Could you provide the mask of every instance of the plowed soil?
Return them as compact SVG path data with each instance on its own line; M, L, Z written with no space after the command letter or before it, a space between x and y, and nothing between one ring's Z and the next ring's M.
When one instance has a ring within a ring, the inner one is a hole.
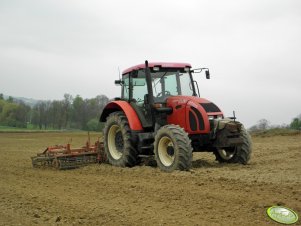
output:
M40 169L32 168L30 157L49 145L66 143L69 138L73 138L72 146L80 146L86 142L86 133L0 133L0 225L278 225L266 216L266 209L273 205L284 205L301 214L301 135L288 136L258 137L253 138L254 147L252 159L249 165L223 164L217 163L213 155L206 153L194 153L193 169L188 172L163 173L157 168L145 165L128 168L119 168L104 164L96 164L72 170L61 171L50 169ZM97 134L92 134L92 140L96 139ZM300 220L296 224L301 225Z

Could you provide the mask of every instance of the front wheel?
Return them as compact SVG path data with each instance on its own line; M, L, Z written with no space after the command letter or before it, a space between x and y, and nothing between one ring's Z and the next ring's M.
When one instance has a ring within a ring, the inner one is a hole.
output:
M243 126L240 133L240 137L243 138L243 142L240 146L224 148L217 148L214 153L217 161L223 163L223 162L228 163L234 163L247 164L249 161L251 157L252 149L252 142L251 138L249 134Z
M184 129L176 125L167 125L160 128L157 133L155 137L154 150L157 164L161 170L168 172L175 170L188 170L191 168L192 160L192 152L191 141L188 136Z

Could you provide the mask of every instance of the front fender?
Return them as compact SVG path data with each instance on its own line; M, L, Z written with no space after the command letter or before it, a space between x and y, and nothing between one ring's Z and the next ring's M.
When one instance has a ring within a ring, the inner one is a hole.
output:
M143 129L140 121L137 114L136 113L129 103L125 101L112 101L106 105L100 117L100 122L105 122L107 117L112 113L118 111L123 111L126 116L128 120L129 124L131 130L140 131L144 130Z

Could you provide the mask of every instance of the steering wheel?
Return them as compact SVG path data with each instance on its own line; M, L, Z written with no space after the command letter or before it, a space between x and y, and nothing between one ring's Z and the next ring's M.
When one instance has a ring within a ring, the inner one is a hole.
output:
M171 93L170 92L166 90L165 92L164 90L164 96L171 95ZM159 92L156 97L157 98L163 96L163 92Z

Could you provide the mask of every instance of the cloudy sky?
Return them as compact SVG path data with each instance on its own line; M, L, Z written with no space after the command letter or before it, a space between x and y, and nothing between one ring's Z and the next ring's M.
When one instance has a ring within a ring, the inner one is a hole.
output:
M92 0L0 0L0 93L13 96L40 99L62 99L65 93L90 98L103 93L111 98L119 95L119 87L115 87L113 83L118 77L118 67L122 70L131 66L142 63L147 59L151 61L186 62L190 63L195 67L209 67L211 72L211 80L206 80L204 75L197 74L201 96L211 100L221 107L226 115L231 115L235 109L238 119L248 126L256 124L259 119L265 118L274 124L290 123L291 119L301 113L301 0L226 0L188 0L184 1L164 0L145 1L141 0L112 0L108 1Z

